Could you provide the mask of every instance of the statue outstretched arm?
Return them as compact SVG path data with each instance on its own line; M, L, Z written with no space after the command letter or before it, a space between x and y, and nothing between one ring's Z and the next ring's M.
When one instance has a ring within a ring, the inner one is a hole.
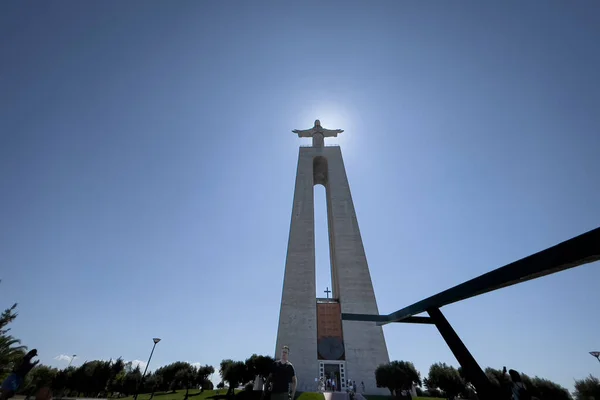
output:
M342 129L336 129L332 130L328 129L323 129L323 136L326 137L337 137L338 134L344 132L344 130Z
M294 130L291 131L299 135L299 137L312 137L314 132L313 129L300 130L296 129Z

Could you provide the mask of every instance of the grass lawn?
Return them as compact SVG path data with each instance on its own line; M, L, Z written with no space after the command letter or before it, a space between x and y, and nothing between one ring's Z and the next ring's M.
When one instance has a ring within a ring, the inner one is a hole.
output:
M179 390L174 393L168 392L156 392L154 396L153 400L183 400L185 396L185 390ZM194 389L193 391L192 388L189 392L189 400L208 400L209 397L216 396L218 392L214 390L207 390L201 393L200 390ZM138 400L149 400L151 395L150 393L146 394L138 394ZM222 395L226 394L227 389L222 389L218 391L221 396ZM117 399L120 400L133 400L133 396Z
M296 394L295 400L324 400L324 397L322 393L310 392L300 392L302 393Z
M180 390L173 393L166 392L168 393L159 392L155 393L153 400L183 400L185 396L185 390ZM201 393L200 390L189 390L189 400L210 400L210 398L217 395L217 391L213 390L208 390ZM323 393L303 392L301 393L297 393L295 400L324 400ZM149 400L151 394L138 394L138 400ZM227 393L227 389L222 389L218 391L219 395L224 395ZM120 400L133 400L133 396L119 399ZM236 394L239 392L237 389Z

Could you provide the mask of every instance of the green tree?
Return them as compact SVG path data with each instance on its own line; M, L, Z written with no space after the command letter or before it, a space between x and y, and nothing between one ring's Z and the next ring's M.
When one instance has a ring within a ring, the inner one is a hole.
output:
M523 373L520 373L521 378L531 396L538 398L540 400L570 400L571 398L568 390L558 384L547 379L537 377L531 378L527 375ZM486 368L485 372L492 385L496 388L497 391L502 391L508 399L512 394L510 376L497 369L490 368Z
M247 381L254 380L257 375L264 380L266 379L271 372L274 360L273 357L254 354L246 360L245 363L248 374L248 377Z
M213 367L209 365L203 365L205 366L201 366L197 369L196 382L197 384L201 385L201 390L202 392L207 388L213 384L209 381L208 377L215 372L214 367Z
M395 385L393 377L393 368L391 364L382 364L377 367L375 372L376 380L377 387L384 387L389 389L391 396L394 396Z
M46 387L52 387L53 382L57 375L58 371L56 368L52 368L44 365L39 365L34 368L27 374L19 392L24 394L35 395L41 388Z
M58 397L59 392L66 388L66 374L65 370L58 370L53 380L51 385L51 389L52 389L54 394Z
M195 368L190 365L189 368L183 368L177 371L175 378L178 387L186 389L185 399L189 398L188 397L190 385L191 387L196 381L197 372Z
M72 365L71 367L58 371L52 384L51 387L55 394L61 397L68 394L75 384L73 376L76 370Z
M537 377L531 378L525 374L521 374L522 379L531 396L536 397L541 400L571 400L571 397L567 389L556 383L547 379Z
M501 392L504 393L505 397L510 398L512 395L511 386L509 375L504 373L500 370L489 367L485 369L485 373L489 380L495 391L499 393Z
M600 380L596 377L590 375L586 378L581 380L576 380L574 385L575 389L574 394L575 399L578 400L600 399Z
M444 363L434 363L430 368L428 377L424 381L425 386L430 390L433 389L440 389L448 399L452 399L460 394L466 393L467 386L461 377L457 369Z
M154 396L155 391L161 386L163 379L161 375L158 375L155 373L148 375L145 381L145 385L146 391L150 391L151 393L151 398L150 396L151 400Z
M106 361L94 360L86 362L74 371L71 376L68 383L69 388L77 393L81 393L87 396L97 397L98 395L106 393L109 389L111 377L114 372L111 365L113 361ZM63 379L62 375L59 379Z
M82 394L87 397L93 396L96 391L96 385L94 381L94 375L97 365L97 361L88 361L83 364L78 368L74 371L73 377L74 389L78 394Z
M122 358L119 358L113 362L109 360L109 368L108 379L106 385L106 391L109 393L119 392L120 388L118 378L121 373L125 370L125 364Z
M244 362L227 359L221 362L219 371L223 381L227 382L229 387L227 394L231 396L234 392L234 389L239 386L247 375L246 366Z
M463 368L460 365L457 369L457 370L460 376L465 383L466 389L464 393L463 392L463 397L465 397L469 399L472 399L476 398L476 390L474 386L469 380L464 372Z
M179 370L188 370L193 367L189 363L185 362L177 362L164 366L156 370L155 374L161 377L162 381L159 386L160 390L164 391L169 390L174 391L182 387L175 378Z
M137 365L134 369L126 373L123 380L122 392L127 396L134 394L137 388L142 376L139 365Z
M114 379L111 383L111 385L110 389L111 393L121 393L119 394L125 393L124 388L125 386L127 373L125 369L124 369L116 375Z
M420 386L421 382L420 375L412 363L407 361L394 361L390 363L378 366L375 372L377 387L384 387L389 389L392 396L399 397L402 390L410 390L414 384Z
M15 320L18 315L16 311L17 305L16 303L9 308L3 311L0 315L0 379L4 379L12 370L19 361L24 355L26 350L25 346L20 345L20 341L9 334L10 329L6 326Z
M105 396L108 389L108 386L113 372L111 364L112 364L112 359L108 361L93 361L93 366L90 371L92 379L91 378L92 386L91 390L93 394L97 396L101 394Z

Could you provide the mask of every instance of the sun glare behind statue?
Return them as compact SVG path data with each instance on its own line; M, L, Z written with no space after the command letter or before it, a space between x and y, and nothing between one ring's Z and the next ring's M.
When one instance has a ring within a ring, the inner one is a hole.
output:
M319 104L311 107L302 113L302 121L306 121L306 125L297 129L308 129L312 127L315 120L319 120L323 128L330 129L342 129L345 130L336 137L325 138L325 145L339 145L345 154L352 151L352 136L354 135L353 122L349 112L342 106L338 104Z

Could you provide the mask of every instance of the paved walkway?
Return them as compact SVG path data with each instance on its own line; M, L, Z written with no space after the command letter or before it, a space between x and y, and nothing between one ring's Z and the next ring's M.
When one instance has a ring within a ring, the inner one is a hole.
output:
M325 392L323 393L325 400L349 400L349 397L348 393L344 392ZM361 399L364 400L364 399L365 398Z

